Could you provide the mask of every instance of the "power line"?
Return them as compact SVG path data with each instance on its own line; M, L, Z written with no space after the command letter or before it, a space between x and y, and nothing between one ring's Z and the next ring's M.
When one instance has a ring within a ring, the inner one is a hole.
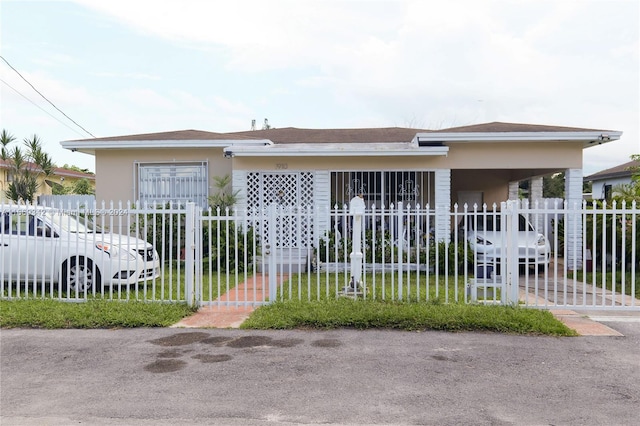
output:
M79 132L78 131L67 124L63 122L48 111L43 108L27 97L2 79L0 79L0 81L26 100L50 116L61 124L68 128L77 134L81 136L83 136L83 134Z
M96 136L87 130L67 115L48 99L39 91L16 69L2 56L0 54L0 58L14 71L36 92L51 105L68 119L85 132L95 138Z

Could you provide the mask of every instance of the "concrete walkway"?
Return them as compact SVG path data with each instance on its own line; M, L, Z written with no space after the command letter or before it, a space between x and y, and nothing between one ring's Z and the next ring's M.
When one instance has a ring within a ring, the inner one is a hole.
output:
M571 310L561 309L550 309L550 311L554 316L554 317L562 322L568 327L574 330L581 336L622 336L624 335L602 323L595 321L588 316Z
M265 301L268 296L268 289L267 276L263 274L258 274L251 277L245 282L239 284L228 292L219 297L214 303L218 302L220 305L202 307L193 315L183 319L172 327L197 328L238 328L249 316L255 309L254 303L258 304ZM278 284L280 284L289 277L285 275L278 275ZM248 299L252 299L254 301L244 302Z

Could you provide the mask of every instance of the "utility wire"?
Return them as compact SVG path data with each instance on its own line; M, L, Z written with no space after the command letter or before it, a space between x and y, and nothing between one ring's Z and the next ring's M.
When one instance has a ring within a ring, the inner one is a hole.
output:
M67 115L48 99L39 91L17 70L2 56L0 54L0 58L14 71L36 92L44 99L50 104L58 111L68 119L85 132L95 138L97 137L87 130Z
M74 128L65 123L43 108L30 99L13 87L8 83L2 79L0 79L0 82L2 82L16 93L35 106L50 116L61 124L73 131L75 133L81 136L85 136Z

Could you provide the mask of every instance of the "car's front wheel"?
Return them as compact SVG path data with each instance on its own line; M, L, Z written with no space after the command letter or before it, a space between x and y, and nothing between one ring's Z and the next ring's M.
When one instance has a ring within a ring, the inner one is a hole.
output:
M84 292L94 289L98 290L100 286L101 280L100 272L97 267L94 266L92 261L84 258L85 257L73 257L64 263L62 278L65 285L72 291Z

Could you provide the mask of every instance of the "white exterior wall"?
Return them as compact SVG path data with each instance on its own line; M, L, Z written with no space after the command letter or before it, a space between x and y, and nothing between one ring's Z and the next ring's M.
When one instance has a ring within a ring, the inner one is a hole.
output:
M318 239L330 228L329 211L331 208L331 171L315 171L314 174L313 202L316 213L314 220L315 221L314 238L314 243L318 244Z
M610 185L613 187L623 184L631 184L631 177L623 177L621 178L611 178L592 182L592 199L597 200L601 200L605 198L605 194L604 189L605 185Z
M240 211L245 211L247 208L247 194L246 190L247 186L246 181L247 176L247 172L243 170L233 170L232 175L232 193L237 193L237 197L236 208Z
M582 268L582 254L583 250L582 243L582 229L583 225L580 210L582 203L582 190L583 180L582 169L567 169L565 173L565 197L567 205L567 213L565 217L565 245L566 255L565 262L568 269L571 270ZM575 214L570 213L575 210Z
M437 169L435 172L435 208L436 214L435 235L436 241L448 241L450 237L451 227L451 223L449 213L451 209L451 169Z

